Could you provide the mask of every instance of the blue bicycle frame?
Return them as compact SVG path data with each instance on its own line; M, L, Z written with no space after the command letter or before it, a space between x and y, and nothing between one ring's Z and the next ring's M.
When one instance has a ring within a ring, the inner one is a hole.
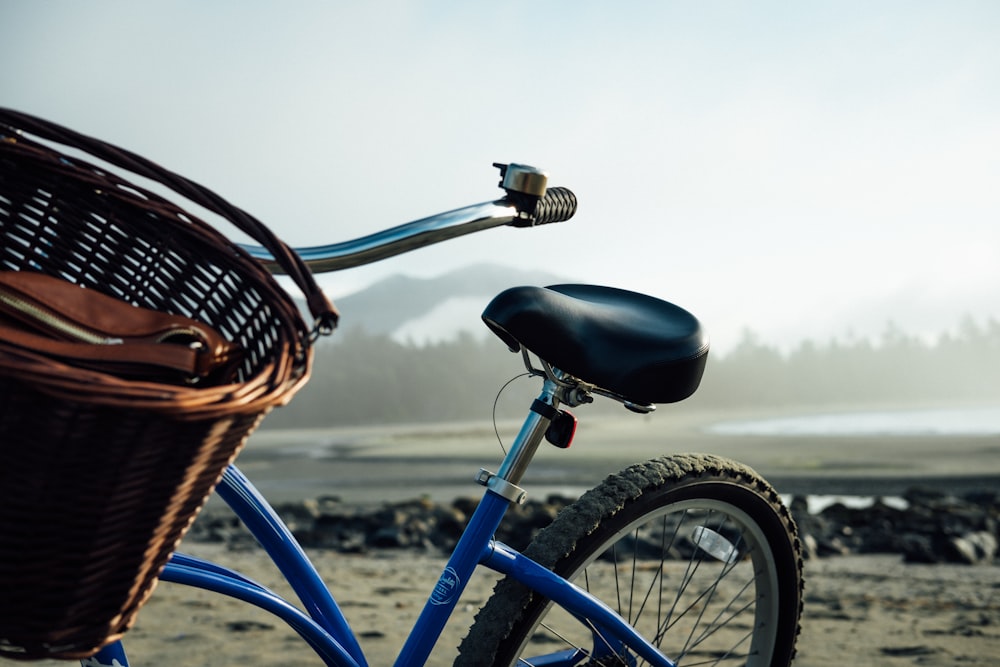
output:
M516 485L550 425L549 410L534 410L540 404L557 408L562 389L555 377L548 380L496 475L481 470L476 480L488 488L439 578L395 663L396 667L424 665L475 568L480 564L502 574L508 575L569 611L593 630L595 655L620 651L624 647L654 666L671 667L675 666L614 611L582 589L492 538L511 503L523 501L526 493ZM347 620L300 545L266 500L235 466L229 466L216 490L260 543L292 587L302 605L302 610L268 589L238 573L202 559L175 553L159 579L212 591L248 602L279 617L298 633L328 665L343 667L368 667L363 652ZM120 641L103 648L98 655L83 662L85 667L101 665L128 667L128 661ZM562 651L531 660L534 665L576 665L584 657L577 651Z
M511 503L523 503L526 493L517 486L551 422L550 416L564 398L559 372L551 368L542 391L496 475L482 470L476 478L487 490L431 593L395 664L400 667L424 665L477 564L511 577L566 609L594 632L594 658L627 650L656 666L673 667L673 663L639 635L624 620L598 599L492 538ZM330 665L360 667L368 665L354 633L309 558L268 503L236 467L229 466L216 490L267 552L299 598L301 609L264 587L231 570L203 560L179 554L174 555L159 578L224 594L260 607L285 621ZM524 165L495 165L500 166L507 198L433 216L348 242L313 248L296 249L314 272L334 271L364 264L452 238L498 226L534 224L515 204L515 193L543 196L545 174ZM128 661L120 642L115 642L84 663L86 667L103 665L127 667ZM532 659L534 665L576 665L585 657L574 649ZM273 270L277 269L263 248L244 248ZM575 203L547 221L568 219L575 208Z

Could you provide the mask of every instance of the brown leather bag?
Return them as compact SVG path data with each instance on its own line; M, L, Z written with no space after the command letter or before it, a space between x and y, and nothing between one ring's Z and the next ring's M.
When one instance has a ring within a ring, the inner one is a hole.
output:
M94 290L44 274L27 271L1 271L0 276L0 343L59 360L69 365L99 371L122 378L174 384L224 384L232 381L243 352L239 345L229 341L210 326L190 318L138 307Z

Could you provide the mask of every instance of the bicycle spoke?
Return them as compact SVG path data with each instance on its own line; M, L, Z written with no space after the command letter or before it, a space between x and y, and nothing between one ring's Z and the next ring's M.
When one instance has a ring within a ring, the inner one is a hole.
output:
M754 601L750 600L744 606L733 613L724 621L720 623L715 622L721 617L721 613L717 616L715 620L707 625L698 638L686 645L678 656L678 660L691 652L703 642L744 612L750 609L753 605ZM748 638L752 636L752 629L747 635L738 641L727 651L727 656ZM727 608L731 608L731 601Z
M634 598L644 564L640 556L642 535L638 526L631 532L632 552L628 600L624 600L625 588L622 576L628 572L623 566L624 562L616 544L610 551L614 569L617 605L628 608L627 620L635 626L639 626L653 593L658 591L654 645L659 646L666 635L681 619L695 615L677 659L690 656L706 641L754 606L753 599L737 606L737 602L745 599L747 589L754 584L753 578L745 581L728 602L718 601L719 585L732 575L742 560L752 554L752 550L740 553L745 539L741 531L732 543L724 536L730 528L728 516L712 511L700 517L691 533L691 542L696 553L688 561L665 619L663 593L666 587L666 556L676 543L678 536L688 532L684 527L693 523L694 516L685 511L670 529L664 516L659 520L659 559L647 569L653 573L648 583L643 586L641 601ZM711 561L720 561L720 569L700 585L698 595L687 603L683 602L686 593ZM753 634L752 630L745 636L736 638L730 648L708 660L704 664L731 659L745 641ZM706 613L718 604L724 604L711 619L706 619Z
M689 651L689 647L697 645L702 639L692 641L695 633L701 623L705 613L717 593L719 584L736 565L736 560L732 559L731 553L726 557L724 565L715 579L691 605L700 604L699 612L692 626L680 655L684 655ZM716 535L721 535L721 530L727 521L727 517L722 516L717 527ZM730 601L720 614L733 603ZM703 562L703 558L699 556L699 563ZM703 550L698 552L700 556Z
M616 610L620 613L622 608L621 597L621 593L619 583L618 570L618 566L617 543L612 548L613 568L615 583L616 600L617 600Z
M665 555L675 542L685 520L677 522L672 533L667 531L665 517L660 522L660 555L657 565L651 568L653 575L636 612L634 595L640 569L639 549L641 543L639 529L632 532L633 548L628 620L634 625L638 625L651 595L657 588L661 593L657 613L656 625L659 629L653 643L658 645L667 631L681 618L696 610L697 614L680 654L679 658L690 654L695 648L753 605L753 600L733 611L733 604L741 599L753 581L747 581L714 617L711 621L704 623L704 615L717 594L719 585L735 568L738 562L735 556L743 542L742 533L735 543L725 545L721 551L709 552L715 559L723 561L723 566L708 586L689 604L678 611L677 604L697 573L707 561L701 556L689 562L671 610L672 622L663 623L662 608L662 594L665 584L664 568L666 560ZM722 536L727 524L727 517L721 516L712 528L707 528L712 523L707 516L700 524L719 540L725 540ZM619 603L621 605L620 555L613 549L614 567ZM726 660L746 639L737 640L721 659ZM699 534L696 526L694 535Z
M605 657L615 657L619 663L627 667L628 663L627 662L620 652L614 650L614 646L598 631L591 621L587 620L586 624L592 633L605 647L611 651L611 654ZM588 654L588 657L593 657L592 655Z
M548 624L543 622L538 626L544 629L563 642L567 646L571 648L576 649L582 653L587 659L593 659L593 654L587 648L580 646L578 642L572 642L561 633L557 631ZM518 663L533 667L531 663L522 658L518 658ZM587 625L592 628L593 627L588 621Z
M697 567L692 571L692 562L688 561L684 575L681 577L681 581L676 594L662 626L663 630L658 632L656 636L656 643L659 644L667 628L672 627L671 621L676 610L681 596L686 589L688 584L692 580ZM684 524L689 511L684 510L678 521L677 533L680 534L680 526Z
M662 619L662 614L664 583L663 570L666 558L665 556L673 546L675 542L677 534L677 528L676 526L670 540L669 545L666 541L666 537L667 533L666 528L666 516L663 516L660 521L661 525L661 539L659 564L656 569L656 573L647 590L633 624L637 624L645 609L654 588L659 581L659 585L657 603L657 621L656 626L659 627ZM634 574L635 570L634 565L633 574L633 581L635 578ZM636 547L636 554L638 550Z

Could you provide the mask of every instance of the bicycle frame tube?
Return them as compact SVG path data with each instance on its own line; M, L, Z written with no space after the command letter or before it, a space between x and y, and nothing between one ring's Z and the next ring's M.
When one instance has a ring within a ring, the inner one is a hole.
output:
M491 539L511 502L510 498L495 492L492 478L487 484L490 488L477 508L400 654L395 667L423 665L435 645L442 630L477 563L510 576L560 605L579 618L592 619L596 626L591 626L596 638L595 647L613 650L616 645L626 645L653 665L675 667L673 663L641 636L623 619L598 599L519 553ZM495 477L505 484L517 484L543 437L551 420L532 410L528 416ZM546 380L538 401L557 407L562 390L556 382ZM575 664L580 661L573 651L552 655L545 665Z
M516 484L545 433L549 420L535 411L530 412L501 466L501 473L485 481L487 489L428 599L395 664L399 667L413 667L425 664L472 573L479 564L512 577L556 602L578 617L592 619L600 627L600 635L626 645L654 665L669 667L675 666L633 630L622 618L594 597L531 560L492 539L511 502L520 497ZM243 474L233 465L227 468L216 490L260 543L306 607L304 613L265 587L227 568L190 556L176 554L165 568L160 579L205 589L240 599L276 615L295 629L328 664L343 667L367 667L367 662L349 624L306 554L270 505ZM84 665L128 665L121 643L112 644ZM557 384L547 379L538 400L557 407L560 391ZM547 665L573 664L572 651L543 656Z
M343 644L357 663L363 667L367 664L360 646L345 617L302 548L274 510L254 486L234 465L229 465L215 491L230 507L258 541L287 580L311 616Z
M425 664L471 575L481 558L483 546L489 543L509 505L509 501L488 490L476 510L408 637L395 663L395 667L419 666Z
M493 543L492 548L486 553L482 564L495 571L509 576L557 604L591 627L595 637L595 651L601 648L613 648L623 644L652 665L663 667L676 667L674 663L634 630L623 618L601 601L582 589L502 543ZM532 660L530 664L561 665L577 665L581 657L574 651L560 651L538 662Z
M341 642L311 617L266 588L238 573L213 563L182 554L174 554L160 575L160 580L199 588L245 601L278 617L299 634L326 664L341 667L359 667L363 664L354 659ZM128 667L129 663L122 642L118 641L102 648L100 652L92 658L81 661L81 667Z
M514 497L523 500L523 493L515 486L537 448L551 420L531 410L501 465L501 473L486 481L487 491L469 522L407 640L394 667L408 667L424 665L475 568L483 558L502 519ZM539 400L548 404L558 403L557 396L560 390L556 383L546 379ZM504 485L516 491L504 494Z
M581 619L594 619L595 646L624 644L653 665L676 667L673 663L633 630L624 620L600 601L578 587L503 544L491 541L479 559L481 564L499 573L508 575L550 599ZM310 617L267 589L237 573L210 562L178 553L165 568L161 580L200 588L246 601L279 617L300 635L327 664L348 667L359 667L358 663L337 639ZM400 655L397 665L422 665L427 659L473 568L468 564L468 553L452 559L434 590L429 608L418 621ZM104 648L94 659L82 661L84 667L112 666L127 667L128 663L120 641ZM484 535L488 538L493 521L484 517L503 513L507 502L488 492L492 500L484 504L485 514L475 521L479 528L469 542L470 547ZM582 657L576 650L570 650L537 657L530 663L552 667L577 665ZM460 573L452 568L452 562L463 569ZM451 576L454 583L445 581Z
M81 667L129 667L129 663L121 639L101 648L99 652L90 658L80 660Z
M229 465L215 491L230 507L262 546L297 594L308 613L299 610L271 591L240 574L213 563L182 554L175 554L165 567L159 579L208 590L242 600L278 616L297 632L327 664L339 667L368 667L360 646L345 617L299 544L274 510L253 485L234 465ZM97 662L82 662L83 667L94 665L115 665L127 667L128 663L120 641L103 649L95 658Z
M327 664L342 667L359 667L360 663L354 659L340 641L306 614L275 594L235 573L228 572L218 566L187 557L184 564L172 561L168 563L161 575L161 580L201 588L242 600L273 614L284 621L304 639Z

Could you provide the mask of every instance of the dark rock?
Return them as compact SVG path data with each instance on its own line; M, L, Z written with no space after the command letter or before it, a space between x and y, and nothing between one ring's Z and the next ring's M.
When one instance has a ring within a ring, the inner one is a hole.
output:
M226 622L226 629L232 632L245 632L261 630L273 630L274 626L270 624L247 620L240 621Z
M931 537L919 534L911 534L904 536L901 540L901 549L904 562L913 563L936 564L944 561L941 555L941 549L939 545L935 545Z
M923 645L916 646L884 647L879 650L884 655L892 657L918 657L931 655L937 652L933 648Z
M906 562L989 564L1000 558L1000 492L989 490L956 496L934 490L915 488L906 491L907 508L899 509L876 497L869 507L857 508L835 503L815 514L808 512L808 499L801 495L793 497L789 506L800 533L806 558L817 558L854 553L898 553ZM372 549L418 549L428 551L451 552L477 506L478 499L460 498L448 504L438 504L426 498L371 507L345 505L336 495L276 506L276 511L303 546L347 552L361 552ZM521 550L573 499L553 495L543 500L531 500L522 506L512 506L497 532L497 539ZM232 548L255 548L255 540L227 508L212 508L201 513L188 535L188 540L225 543ZM679 555L692 546L678 543Z

